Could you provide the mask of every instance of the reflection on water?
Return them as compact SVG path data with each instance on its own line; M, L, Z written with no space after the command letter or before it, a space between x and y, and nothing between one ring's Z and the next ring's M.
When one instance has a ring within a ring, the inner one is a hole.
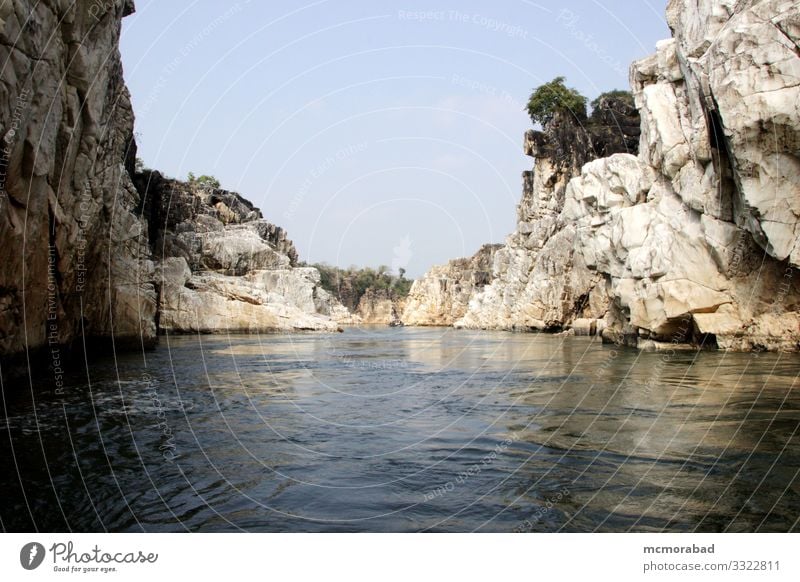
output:
M775 354L647 353L612 348L584 338L425 329L364 328L336 335L197 337L169 338L153 353L128 355L91 364L89 376L76 373L62 397L45 380L35 386L36 402L31 403L29 386L6 388L0 442L0 517L4 530L147 531L630 531L786 531L800 529L800 389L793 390L800 362L796 356Z

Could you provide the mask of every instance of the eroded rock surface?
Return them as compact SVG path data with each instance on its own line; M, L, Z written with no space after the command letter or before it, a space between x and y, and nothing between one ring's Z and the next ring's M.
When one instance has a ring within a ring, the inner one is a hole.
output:
M0 356L10 361L16 355L82 344L81 337L114 349L152 346L161 331L334 330L347 311L319 287L319 274L313 269L297 269L297 252L282 229L262 219L260 212L241 196L221 190L206 190L150 174L145 178L135 175L136 146L133 137L134 119L118 48L122 18L135 10L131 0L97 1L16 0L0 2L0 213L0 244L5 252L0 272ZM52 366L61 357L55 352L44 360Z
M142 193L144 214L149 217L153 255L156 266L156 286L159 291L158 313L160 330L167 333L208 332L260 332L301 330L318 331L336 331L339 321L348 317L350 312L320 286L320 275L316 268L297 267L297 252L284 230L263 219L260 210L236 193L181 181L166 179L157 172L146 172L136 176L136 185Z
M501 245L484 245L473 257L465 259L456 259L443 266L436 266L422 278L415 281L406 300L401 319L404 324L422 326L451 326L466 313L468 303L471 297L491 281L492 276L494 255Z
M585 333L602 333L605 340L646 348L693 345L749 350L774 349L797 350L800 339L800 281L797 274L800 203L800 50L800 6L789 0L736 1L672 0L666 13L675 38L658 43L656 54L632 65L631 83L641 120L639 155L620 153L579 166L562 160L580 160L584 148L580 131L571 156L552 143L561 143L564 126L526 134L525 151L536 158L534 170L524 176L524 194L518 210L518 228L495 255L491 284L472 295L466 314L454 325L477 328L561 330L569 327Z
M69 343L84 332L89 337L115 338L116 346L150 344L156 339L154 270L148 245L148 225L134 212L141 200L129 177L134 165L133 118L128 91L123 80L118 44L121 18L133 10L132 2L62 2L54 0L18 0L3 2L0 17L0 146L0 244L5 255L0 272L0 355Z
M407 298L397 297L391 290L377 289L368 289L361 298L355 312L356 319L354 323L370 325L386 325L395 326L402 325L401 316Z

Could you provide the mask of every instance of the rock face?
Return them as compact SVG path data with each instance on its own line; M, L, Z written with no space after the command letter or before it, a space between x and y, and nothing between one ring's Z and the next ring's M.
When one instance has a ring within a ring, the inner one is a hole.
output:
M517 229L495 254L491 284L471 298L468 308L463 317L454 323L458 327L521 330L559 330L571 319L596 319L603 316L608 300L602 276L588 269L581 255L575 253L579 235L576 225L562 215L570 181L581 174L581 167L589 168L597 162L588 163L601 154L631 148L635 151L639 132L631 129L640 120L634 110L612 101L600 102L585 130L582 121L560 114L541 132L528 131L525 136L524 152L536 160L533 171L523 173L523 197L517 209ZM618 135L614 136L607 121L610 115L617 115ZM617 174L624 174L627 169L624 160L612 165ZM636 159L626 153L622 160ZM596 185L601 192L607 184Z
M133 116L118 49L121 19L135 10L131 0L93 1L16 0L0 4L0 137L0 242L6 255L0 271L0 357L9 358L26 350L57 350L81 337L113 347L153 345L160 331L242 331L297 329L333 330L347 311L318 286L319 274L313 269L297 269L297 253L282 229L263 220L259 211L238 195L220 190L208 191L153 175L135 175L136 146L133 137Z
M632 65L631 82L641 120L640 154L620 153L582 165L561 162L553 142L564 129L546 128L545 134L527 133L525 150L537 159L534 171L525 175L525 188L518 212L518 228L494 258L493 282L471 298L467 312L455 325L478 328L559 330L570 327L585 333L602 333L605 340L645 348L691 344L733 349L797 349L800 338L800 281L797 274L800 203L800 79L800 6L789 0L671 0L666 14L675 38L659 43L656 54ZM572 159L579 162L584 150L579 132Z
M707 343L733 349L797 349L800 332L797 241L800 212L800 108L800 54L798 50L800 8L795 1L727 2L672 0L666 13L675 38L658 44L657 54L632 66L632 85L642 117L641 159L655 176L644 203L612 211L605 224L596 226L591 236L609 249L598 258L597 268L607 275L613 299L608 316L607 339L650 347L653 341ZM579 196L583 186L578 180L574 192ZM643 172L638 175L648 183L651 177ZM575 219L586 224L579 210Z
M0 134L3 140L0 155L0 242L5 256L0 272L0 355L70 342L83 332L90 337L114 337L117 344L151 344L156 338L154 273L149 251L147 224L134 212L140 200L129 176L134 164L133 121L129 95L123 80L118 45L121 18L134 10L131 2L61 2L54 0L18 0L2 2L0 23Z
M353 323L372 325L386 325L395 326L402 325L401 317L406 300L405 298L400 298L390 291L382 289L368 289L360 299L355 314L357 319Z
M473 257L465 259L456 259L443 266L436 266L422 278L415 281L412 286L403 310L401 319L403 324L419 326L451 326L466 313L468 303L471 297L491 281L493 258L502 245L484 245Z
M208 332L266 332L280 330L314 330L335 331L338 327L336 319L350 314L320 286L320 274L315 268L297 268L297 252L283 230L263 219L260 211L237 193L163 178L158 172L146 172L136 176L136 185L142 195L144 213L149 219L153 256L156 263L156 286L158 290L158 322L160 330L167 333Z

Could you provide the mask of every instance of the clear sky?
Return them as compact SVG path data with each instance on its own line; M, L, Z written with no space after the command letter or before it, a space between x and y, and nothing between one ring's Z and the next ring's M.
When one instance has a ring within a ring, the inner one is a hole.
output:
M124 20L122 46L125 75L132 94L140 154L146 165L183 179L188 172L216 175L224 187L240 192L262 209L265 218L286 228L304 260L338 265L405 266L410 276L419 276L432 265L471 254L486 242L501 242L514 229L515 209L521 193L521 173L532 165L522 152L522 135L532 125L523 108L531 89L560 75L590 99L607 90L628 87L627 70L631 61L651 54L657 41L670 35L664 19L665 0L457 1L453 0L371 1L321 0L309 3L288 1L136 0L137 12Z

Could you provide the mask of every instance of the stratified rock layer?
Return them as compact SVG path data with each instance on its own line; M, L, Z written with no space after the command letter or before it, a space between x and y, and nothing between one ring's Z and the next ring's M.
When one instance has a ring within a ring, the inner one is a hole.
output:
M537 159L533 172L525 175L525 188L518 212L518 228L494 257L493 282L472 296L466 313L456 327L554 330L568 328L602 334L605 340L646 348L692 344L734 349L797 349L800 338L800 281L797 274L800 215L800 50L800 6L789 0L738 1L672 0L666 13L675 38L659 43L656 54L633 65L630 78L642 124L639 156L622 153L589 162L579 169L554 155L552 127L543 134L528 132L525 150Z

